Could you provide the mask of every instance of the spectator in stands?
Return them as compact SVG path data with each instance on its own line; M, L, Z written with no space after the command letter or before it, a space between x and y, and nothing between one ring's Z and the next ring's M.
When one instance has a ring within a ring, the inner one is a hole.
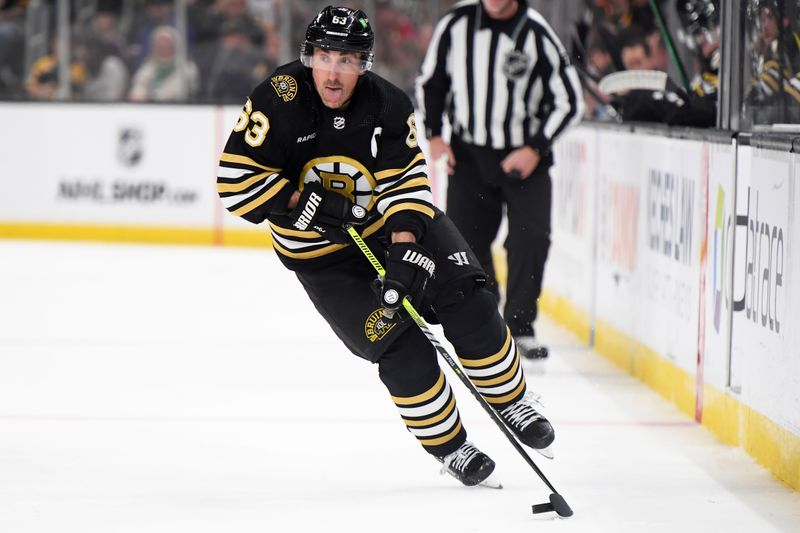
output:
M93 36L79 39L76 43L76 51L86 68L87 79L82 91L82 99L86 101L120 101L124 99L128 90L129 78L129 72L126 64L119 56L114 46Z
M797 6L795 2L787 2L780 4L775 0L752 0L749 15L756 21L753 39L754 68L753 77L754 83L747 97L747 102L753 115L753 123L760 124L800 122L800 33L796 28L798 20Z
M152 41L151 36L154 30L161 26L174 26L174 0L142 0L143 8L136 11L136 16L129 40L130 63L132 67L137 68L151 54L150 48Z
M120 15L113 5L119 2L107 1L103 1L99 3L98 8L92 17L90 27L91 35L99 40L107 46L111 47L110 52L125 61L129 65L129 58L128 43L120 24Z
M260 47L264 37L265 29L248 11L247 1L243 0L215 0L196 5L191 20L191 29L194 41L192 48L193 55L200 71L203 88L202 95L209 96L211 91L209 84L212 76L216 76L214 70L216 61L219 56L219 49L224 38L222 34L223 28L229 28L235 25L237 29L236 33L245 36L249 42L249 47ZM217 84L213 91L221 90L221 86ZM251 68L255 67L257 60L253 60ZM241 47L237 47L237 55L240 55ZM233 36L227 40L233 42Z
M200 20L198 20L199 25L194 29L196 40L206 42L217 42L221 36L223 26L227 23L235 23L238 27L240 32L247 36L253 45L260 45L263 40L264 29L254 17L249 13L246 0L215 0L205 11Z
M621 57L625 70L653 70L653 61L650 47L645 37L641 32L635 30L629 32L624 36L621 48Z
M26 80L26 93L28 97L37 100L52 100L57 98L60 87L58 56L59 52L58 41L55 37L51 39L50 48L51 52L37 59L33 64ZM80 57L72 57L69 70L71 98L79 98L87 79L87 69Z
M264 42L262 46L260 56L253 70L254 79L257 81L263 80L281 64L280 58L281 46L281 39L280 34L276 31L268 30L265 35Z
M205 89L206 97L211 101L221 103L239 103L247 98L254 86L264 78L256 79L256 68L261 57L248 32L248 27L239 19L232 19L226 21L223 25L217 49L208 77L205 81Z
M716 100L702 100L691 94L686 94L684 90L669 82L666 89L657 91L641 89L631 90L614 98L612 103L624 120L631 121L654 122L672 125L703 127L713 127L716 122ZM652 70L654 66L650 48L644 35L636 31L630 31L625 35L621 53L625 67L629 70Z
M424 54L425 50L420 54L417 47L419 37L415 23L407 12L395 5L389 0L376 0L375 5L375 14L373 18L376 29L376 39L375 48L377 72L413 97L414 91L414 80L416 76L421 58Z
M646 33L645 40L650 50L650 57L653 69L665 72L668 72L669 68L669 56L661 33L659 29L653 28Z
M0 0L0 99L9 98L19 98L22 94L24 46L23 10L20 0Z
M161 26L154 30L151 37L151 53L135 74L129 96L130 101L147 101L170 102L185 101L196 94L199 86L199 75L196 65L187 58L182 69L178 65L176 52L180 36L174 28L167 26Z

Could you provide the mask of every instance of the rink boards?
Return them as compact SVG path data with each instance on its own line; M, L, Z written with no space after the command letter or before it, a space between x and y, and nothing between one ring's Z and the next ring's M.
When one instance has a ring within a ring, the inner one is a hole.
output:
M790 250L800 249L800 234L792 208L800 204L800 158L792 150L792 140L695 131L584 125L568 133L557 146L558 167L554 170L553 244L545 276L544 307L620 366L638 377L731 445L742 446L788 485L800 490L800 353L796 328L800 306L800 260Z
M796 329L800 307L800 258L791 250L800 250L800 233L793 207L800 204L800 161L791 140L662 128L585 124L568 132L556 146L558 165L554 170L553 242L545 276L543 307L610 359L648 384L730 444L744 448L790 486L800 490L800 353ZM211 106L0 104L0 237L270 246L267 228L250 225L224 212L216 197L215 182L218 157L240 110ZM440 204L444 190L441 178L433 189Z

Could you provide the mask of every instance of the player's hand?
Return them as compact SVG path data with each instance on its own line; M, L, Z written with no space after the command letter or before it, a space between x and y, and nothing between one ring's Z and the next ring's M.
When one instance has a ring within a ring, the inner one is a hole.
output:
M386 271L380 294L380 302L384 309L384 315L391 319L397 310L401 308L403 299L408 297L412 305L419 306L428 280L435 274L435 264L427 250L416 242L395 242L390 245L388 250Z
M368 211L364 208L355 204L337 192L325 189L319 182L310 182L305 184L296 205L290 214L293 227L301 231L310 230L316 231L332 242L342 244L352 242L344 228L349 225L358 225L364 223L367 219Z
M432 162L435 162L444 156L446 159L448 176L453 174L456 162L451 146L444 141L441 136L435 136L430 138L429 143L429 148Z
M514 176L515 174L519 176L517 179L527 179L537 168L541 160L539 152L528 146L524 146L511 151L501 163L502 171L508 175Z

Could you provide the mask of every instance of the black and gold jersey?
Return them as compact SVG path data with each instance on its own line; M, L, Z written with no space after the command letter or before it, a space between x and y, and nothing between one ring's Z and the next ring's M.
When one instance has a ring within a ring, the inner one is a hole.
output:
M246 102L221 155L217 181L218 192L225 207L234 214L254 223L268 221L274 248L285 265L292 270L302 270L340 259L355 247L330 242L315 231L299 231L291 226L287 204L292 193L311 181L319 181L326 189L335 191L368 210L367 222L360 230L365 237L388 231L413 228L422 232L435 214L425 158L418 144L413 105L406 94L370 71L361 76L352 98L344 110L324 107L314 88L310 71L296 61L278 68L272 76L256 87Z

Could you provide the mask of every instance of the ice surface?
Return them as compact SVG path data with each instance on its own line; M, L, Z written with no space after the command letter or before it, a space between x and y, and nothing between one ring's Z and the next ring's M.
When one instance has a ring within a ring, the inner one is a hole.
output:
M741 451L724 446L651 391L588 350L552 323L539 324L540 336L551 344L551 359L528 373L530 387L542 394L546 413L556 427L555 461L531 455L576 512L569 520L531 513L531 504L546 502L550 493L457 380L450 378L471 440L495 459L504 489L466 488L439 472L439 463L425 454L402 424L373 367L351 356L317 315L293 275L283 269L270 251L237 249L0 241L0 533L306 532L737 532L800 531L800 495L778 482Z

